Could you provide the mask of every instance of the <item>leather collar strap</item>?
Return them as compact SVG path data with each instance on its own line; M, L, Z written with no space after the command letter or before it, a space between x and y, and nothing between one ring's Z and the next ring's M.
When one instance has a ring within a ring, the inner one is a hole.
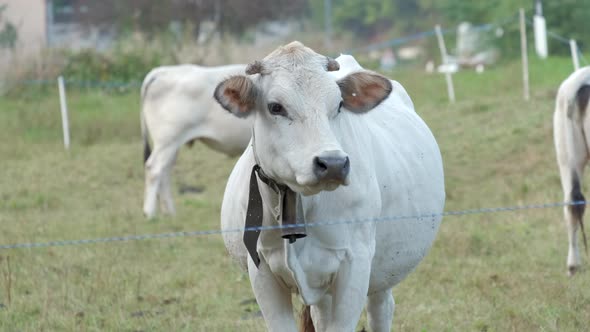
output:
M267 176L258 164L255 164L253 168L253 172L255 171L257 174L260 180L268 186L274 191L278 194L287 190L289 188L285 185L282 185L278 183L272 179Z
M282 237L292 243L298 239L306 236L305 226L303 226L297 220L297 211L301 217L303 217L302 208L298 195L285 185L279 184L265 175L259 165L254 165L251 172L249 192L249 196L245 226L247 230L244 232L243 241L254 263L258 267L260 263L260 258L257 251L257 243L261 232L260 228L263 222L263 203L258 184L257 177L279 195L282 200L281 207L282 231Z
M246 229L256 228L262 226L263 218L263 204L261 195L259 189L256 173L261 168L257 165L254 166L251 173L249 191L249 197L245 225ZM257 242L261 231L259 228L254 230L247 230L244 232L243 239L245 245L255 265L258 267L260 263L260 259L257 250Z

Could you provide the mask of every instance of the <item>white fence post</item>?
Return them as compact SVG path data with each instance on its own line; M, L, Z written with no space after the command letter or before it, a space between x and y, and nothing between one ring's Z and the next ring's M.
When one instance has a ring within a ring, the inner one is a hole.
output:
M448 64L448 55L442 32L440 25L436 25L435 30L437 37L443 65ZM452 78L452 74L446 70L445 75L449 99L451 103L455 103L455 95L454 86Z
M548 55L547 34L546 27L546 23L545 19L543 15L542 4L541 0L535 0L535 13L533 17L533 23L535 46L536 52L538 56L542 59L546 59Z
M525 13L524 9L521 8L519 12L520 20L521 49L522 56L523 76L524 99L527 101L530 99L529 80L528 58L527 49L526 30Z
M535 47L537 55L542 59L546 59L548 55L548 50L546 28L546 22L543 16L535 15L534 18L534 27Z
M68 114L66 96L64 80L62 76L58 76L58 85L60 100L60 104L62 120L62 124L64 144L67 151L70 145L69 127Z
M574 69L577 70L580 68L578 53L578 49L576 40L570 39L570 47Z

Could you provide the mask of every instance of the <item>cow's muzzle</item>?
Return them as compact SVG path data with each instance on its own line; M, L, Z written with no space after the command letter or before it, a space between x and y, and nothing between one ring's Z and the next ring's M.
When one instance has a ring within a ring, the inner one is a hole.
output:
M341 151L325 151L322 155L314 157L313 164L313 171L319 182L335 182L344 184L350 171L350 162L348 156L343 155Z

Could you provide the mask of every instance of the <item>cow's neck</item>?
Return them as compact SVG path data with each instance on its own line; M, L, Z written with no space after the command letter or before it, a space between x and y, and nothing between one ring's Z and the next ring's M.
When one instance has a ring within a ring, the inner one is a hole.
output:
M280 222L282 237L292 243L298 239L306 236L301 203L299 195L291 190L288 186L282 184L267 176L260 166L258 160L254 146L254 131L252 131L252 146L254 158L256 162L252 169L250 183L248 204L245 225L247 229L244 233L244 243L257 267L260 260L257 251L257 243L261 230L256 228L261 227L264 219L264 201L270 202L271 206L267 206L273 215L272 219L276 218ZM267 198L265 201L262 197L261 190ZM263 183L259 184L258 178ZM271 198L267 199L269 193ZM276 202L279 204L274 204L271 202Z

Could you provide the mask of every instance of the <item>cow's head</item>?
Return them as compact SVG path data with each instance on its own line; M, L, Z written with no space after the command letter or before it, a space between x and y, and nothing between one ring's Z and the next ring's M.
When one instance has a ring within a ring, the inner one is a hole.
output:
M337 121L340 112L364 113L372 109L388 96L392 88L391 82L383 76L367 71L354 72L338 80L327 72L339 70L339 64L334 60L318 54L298 42L293 42L285 46L280 47L261 61L256 61L247 67L245 76L233 76L220 83L215 90L215 99L226 109L236 116L241 117L254 113L254 149L258 162L266 174L278 182L288 185L292 190L309 196L323 190L334 190L340 185L347 185L351 162L332 131L331 122Z

